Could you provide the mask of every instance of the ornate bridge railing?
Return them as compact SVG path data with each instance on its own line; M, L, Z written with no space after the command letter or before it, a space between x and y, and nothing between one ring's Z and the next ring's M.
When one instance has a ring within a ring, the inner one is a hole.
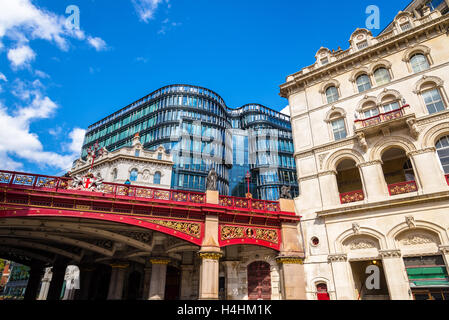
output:
M128 185L123 185L105 182L97 189L87 190L77 187L72 187L72 178L56 177L41 175L7 171L0 171L0 186L5 185L17 188L32 189L43 189L54 190L58 192L72 191L76 192L85 191L89 191L117 197L127 197L140 198L152 200L161 200L178 202L199 204L206 203L206 197L204 193L200 193L184 191L161 189L148 187Z
M279 202L259 200L245 198L241 198L228 196L220 196L219 204L221 206L239 209L245 209L260 210L274 212L280 212L280 207Z
M67 193L73 192L78 193L92 192L106 196L125 199L131 198L168 201L189 204L206 204L206 197L205 193L192 192L188 191L161 189L148 187L129 185L125 185L103 182L99 188L87 189L83 187L74 187L72 178L57 177L0 170L0 187L5 185L16 188L25 189L39 189ZM219 201L219 206L235 209L266 211L268 212L277 213L281 211L279 202L226 196L220 196Z

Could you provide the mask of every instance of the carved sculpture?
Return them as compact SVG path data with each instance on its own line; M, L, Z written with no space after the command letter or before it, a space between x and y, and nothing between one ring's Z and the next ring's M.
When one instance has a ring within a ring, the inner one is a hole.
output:
M206 190L209 191L216 191L218 190L217 186L217 182L218 176L214 168L212 168L209 173L206 182Z
M281 187L281 191L280 198L283 199L292 199L291 190L291 186L283 186Z

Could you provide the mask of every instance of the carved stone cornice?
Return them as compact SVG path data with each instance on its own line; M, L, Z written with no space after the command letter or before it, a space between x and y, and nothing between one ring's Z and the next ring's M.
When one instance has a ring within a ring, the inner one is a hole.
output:
M380 250L379 252L380 256L384 259L389 258L401 258L402 255L400 250L399 250L393 249L395 250Z
M328 255L328 262L332 263L335 262L346 262L348 259L347 254L332 254Z
M300 265L304 264L304 259L303 257L291 256L292 257L286 256L280 256L276 258L276 262L279 264L300 264Z
M436 152L436 148L434 147L430 147L423 149L419 150L415 150L408 152L407 153L407 157L419 155L427 153L432 153Z
M321 177L329 175L334 175L336 176L338 174L336 170L328 170L330 171L326 171L320 172L318 173L318 177Z
M442 254L449 254L449 245L443 245L439 246L439 249Z
M358 165L356 166L360 168L365 167L377 165L381 165L384 163L380 160L374 160L372 161L356 164Z
M200 252L198 254L201 259L216 260L218 261L223 255L222 253L218 252Z
M395 45L401 41L407 41L410 47L422 43L447 32L442 29L436 28L436 25L443 24L449 20L447 14L418 26L416 26L409 32L404 32L385 38L379 35L380 42L371 45L366 49L352 53L345 54L340 58L333 62L323 67L314 68L308 72L303 71L312 67L312 66L305 67L300 71L288 77L289 81L281 85L281 95L288 98L288 89L294 85L295 87L304 86L309 87L323 81L323 79L330 76L334 78L343 72L347 72L348 68L353 68L354 62L362 60L370 60L382 58L404 50L403 46ZM427 31L431 29L437 30L433 33Z
M319 178L318 177L318 174L313 174L315 175L304 176L306 177L300 177L298 178L298 182L310 180Z

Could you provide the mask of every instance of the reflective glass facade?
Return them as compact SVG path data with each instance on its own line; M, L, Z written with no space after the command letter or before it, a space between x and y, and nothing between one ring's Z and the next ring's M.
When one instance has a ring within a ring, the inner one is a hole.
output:
M189 85L172 85L160 89L124 108L88 128L82 150L82 157L87 157L87 149L97 141L100 146L112 151L122 147L131 145L133 136L139 132L141 141L146 149L155 149L160 145L173 154L174 166L172 178L172 188L197 191L204 191L207 174L213 166L219 177L217 184L221 195L244 196L248 189L241 187L242 179L249 170L252 175L252 192L255 197L263 199L277 200L280 185L287 183L292 185L297 194L297 187L290 119L285 115L260 105L247 105L237 109L229 109L219 95L208 89Z

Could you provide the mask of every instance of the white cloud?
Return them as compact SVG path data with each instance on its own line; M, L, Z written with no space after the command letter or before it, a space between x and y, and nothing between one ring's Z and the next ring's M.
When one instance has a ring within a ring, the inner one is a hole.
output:
M8 81L6 77L3 73L0 72L0 80L7 82Z
M46 73L42 71L38 70L35 70L35 75L40 78L45 79L50 78L50 76Z
M96 49L96 51L102 51L107 49L107 45L105 41L102 39L98 37L88 37L88 41L90 45Z
M67 51L69 47L68 37L80 40L86 40L97 49L105 47L105 41L100 38L88 36L81 29L72 28L66 23L68 16L55 14L55 13L42 9L33 4L31 0L0 0L0 49L4 46L1 40L6 37L12 40L16 49L9 48L8 56L14 67L19 67L29 62L35 58L35 54L28 44L30 40L41 39L55 43L61 50Z
M158 7L163 1L164 0L132 0L132 2L139 17L143 22L148 23L149 21L150 20L154 18L154 14Z
M35 59L36 55L34 51L28 46L24 45L24 46L9 50L7 56L10 61L13 68L14 69L25 67L30 65L28 64Z
M68 152L61 154L45 150L38 135L30 131L30 126L32 122L51 117L58 108L57 104L48 97L43 95L39 88L42 85L35 81L27 84L19 81L16 85L16 94L26 101L24 106L16 108L11 114L4 105L0 104L0 162L3 168L15 170L20 169L23 165L10 157L13 156L37 164L42 167L52 167L64 170L69 170L74 160L79 157L82 141L84 137L84 130L76 128L69 133ZM26 87L31 85L31 89Z

